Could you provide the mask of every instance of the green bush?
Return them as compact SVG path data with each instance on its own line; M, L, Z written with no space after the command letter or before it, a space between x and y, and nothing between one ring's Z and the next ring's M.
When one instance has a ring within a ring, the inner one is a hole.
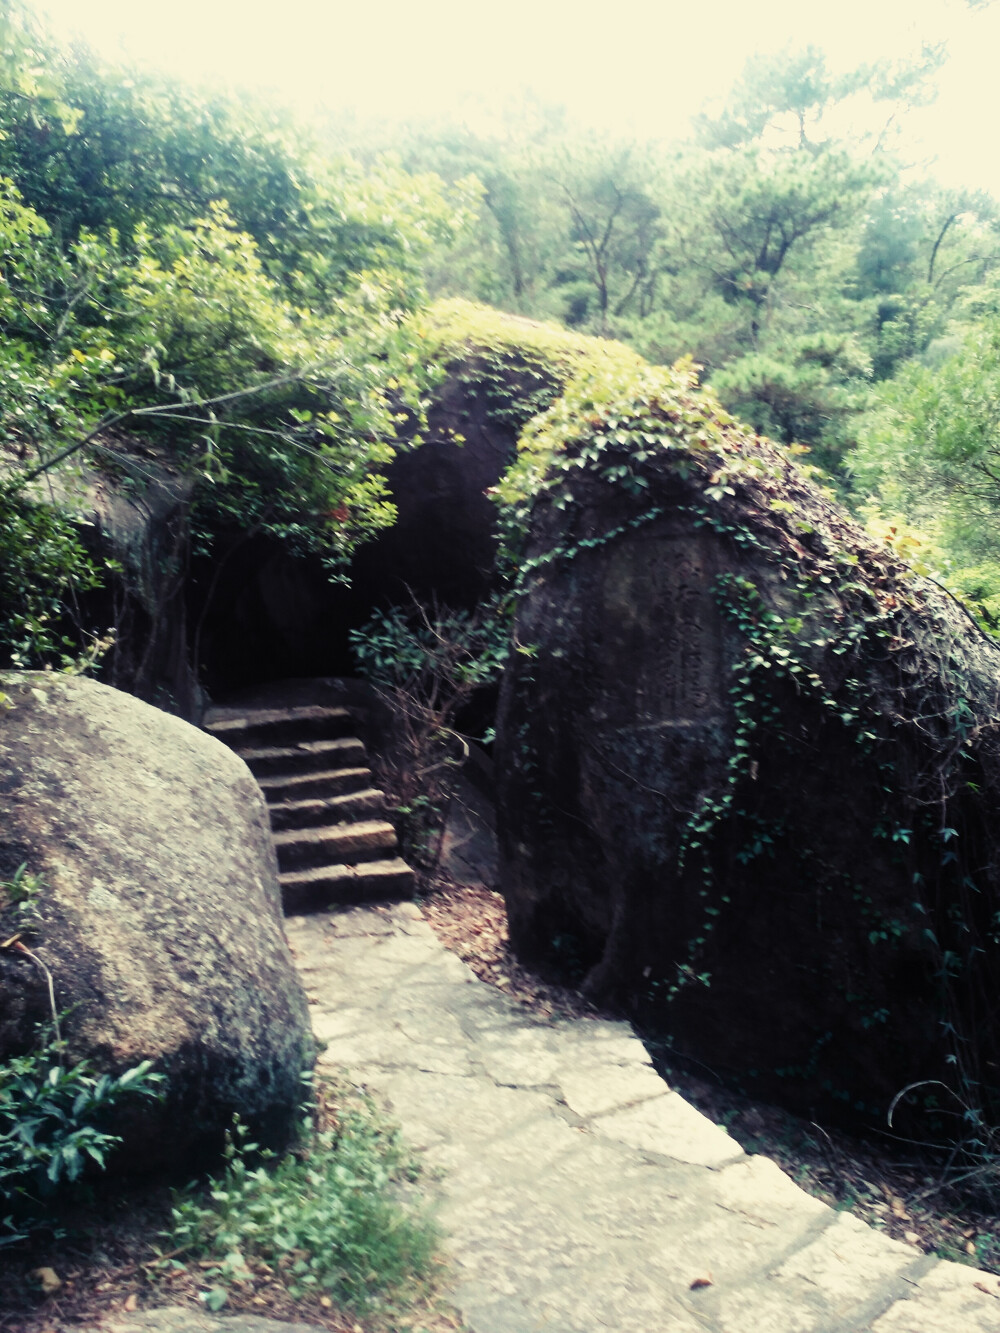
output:
M40 1224L39 1211L57 1192L78 1181L89 1164L104 1169L109 1154L122 1140L102 1127L108 1111L125 1095L157 1096L164 1076L153 1073L148 1060L117 1077L95 1073L87 1061L65 1066L62 1042L50 1041L39 1050L12 1058L0 1066L0 1202L12 1211L0 1221L0 1246L20 1240Z
M102 585L102 563L89 556L80 539L80 529L69 516L52 506L35 502L8 483L0 481L0 663L22 668L71 667L91 639L80 619L80 596Z
M295 1299L328 1296L358 1309L371 1309L421 1293L433 1263L439 1233L425 1211L405 1200L400 1186L416 1177L416 1166L393 1129L387 1126L368 1099L339 1091L335 1123L319 1127L309 1124L299 1148L275 1161L247 1139L247 1130L237 1122L227 1146L225 1170L205 1187L191 1185L175 1202L170 1243L193 1257L216 1262L202 1265L205 1281L214 1284L202 1296L209 1308L219 1308L226 1300L225 1286L253 1277L249 1265L264 1265L280 1274Z
M392 805L403 856L425 870L435 869L456 777L469 752L463 737L453 729L457 718L479 690L498 681L509 651L509 612L494 599L470 613L434 604L426 607L413 598L410 607L377 610L362 628L350 631L351 647L361 675L368 679L392 715L392 736L375 761L376 774Z

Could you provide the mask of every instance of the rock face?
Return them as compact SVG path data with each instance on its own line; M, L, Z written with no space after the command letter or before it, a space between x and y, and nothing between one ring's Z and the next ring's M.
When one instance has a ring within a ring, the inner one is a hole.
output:
M184 593L190 546L189 515L194 486L193 480L148 450L141 458L144 487L135 494L126 485L103 478L91 487L93 518L108 553L122 568L112 587L111 619L118 633L104 673L108 683L180 716L193 720L199 715L203 700L192 655ZM133 451L143 448L135 441ZM135 457L122 451L120 457Z
M197 719L203 705L202 693L193 664L185 594L190 542L189 515L195 483L167 455L131 437L110 435L101 439L104 470L78 461L71 474L56 473L36 485L40 498L54 497L82 522L81 537L96 558L111 561L114 567L106 572L106 588L83 595L80 608L84 623L98 635L115 626L115 642L101 663L102 678L111 685L185 718Z
M149 1168L184 1166L213 1150L236 1112L272 1145L288 1139L302 1095L301 1074L313 1057L306 1002L284 938L274 856L263 798L244 764L218 742L177 719L94 681L27 672L4 679L11 707L0 715L0 877L9 878L21 863L45 881L27 938L51 974L71 1059L89 1058L101 1069L119 1072L147 1058L170 1080L163 1104L146 1104L123 1125L127 1145L121 1160ZM0 1055L31 1047L35 1023L49 1018L45 981L30 960L9 950L0 952Z
M589 967L589 987L595 994L633 991L638 940L684 929L676 896L653 890L677 857L682 821L675 812L691 811L725 765L733 730L725 704L727 631L712 596L712 577L719 567L719 552L681 510L595 554L583 555L538 581L519 605L517 640L539 651L522 666L516 659L504 682L498 743L503 882L514 940L521 952L543 957L547 949L578 951L577 963ZM584 510L581 525L595 531L616 524L614 514ZM535 538L557 540L558 514L540 522Z
M494 589L497 514L487 492L497 483L514 457L518 428L499 414L485 386L478 381L473 361L466 367L456 367L437 391L430 410L425 442L413 451L400 453L387 470L387 481L399 514L394 525L356 555L353 577L359 593L369 604L408 603L410 588L421 599L434 595L452 607L472 607ZM514 370L510 372L512 402L518 397Z
M852 523L774 447L713 416L712 404L659 383L639 407L580 417L528 506L514 652L501 691L496 757L501 880L517 954L572 970L590 993L615 1001L673 1040L675 1050L789 1105L882 1126L892 1097L912 1082L941 1078L949 1105L1000 1117L1000 931L1000 837L994 813L1000 790L995 700L1000 651L940 589L919 579ZM894 1123L924 1095L906 1099Z

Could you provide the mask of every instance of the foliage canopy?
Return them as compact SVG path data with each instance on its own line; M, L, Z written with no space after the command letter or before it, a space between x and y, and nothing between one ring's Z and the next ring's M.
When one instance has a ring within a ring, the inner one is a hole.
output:
M61 51L15 0L5 0L1 16L12 37L0 80L0 430L4 456L1 501L13 518L2 553L11 606L2 637L28 661L53 661L54 641L38 634L38 603L54 599L71 622L73 592L92 586L100 571L77 550L64 520L51 516L54 478L62 507L72 516L72 469L84 464L82 506L93 471L127 472L129 486L142 490L144 447L192 479L192 520L206 547L224 531L268 532L299 550L316 550L341 572L355 544L393 520L382 475L402 423L413 425L429 378L404 332L403 317L423 303L422 261L462 225L469 193L462 187L447 192L434 176L409 174L388 156L366 167L343 154L328 155L288 116L245 99L210 97L148 76L104 66L86 50ZM29 551L16 526L46 532L44 557ZM51 517L31 516L42 505Z

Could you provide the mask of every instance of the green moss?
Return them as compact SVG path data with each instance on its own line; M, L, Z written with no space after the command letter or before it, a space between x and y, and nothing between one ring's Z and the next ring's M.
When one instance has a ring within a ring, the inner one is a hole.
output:
M579 379L607 373L612 366L636 372L643 364L641 358L621 344L568 332L554 325L540 323L457 299L439 302L428 311L412 319L408 329L427 359L484 395L492 422L511 425L518 434L537 416L550 408Z
M622 344L571 332L554 324L540 322L502 312L461 299L450 299L437 302L412 320L410 326L422 341L431 359L453 361L488 354L506 354L536 365L565 384L573 378L582 363L609 357L637 367L643 365L642 358Z

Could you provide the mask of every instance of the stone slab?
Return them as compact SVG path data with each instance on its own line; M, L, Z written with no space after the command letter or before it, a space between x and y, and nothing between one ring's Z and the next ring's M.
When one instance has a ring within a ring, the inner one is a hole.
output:
M970 1268L928 1258L807 1195L770 1160L745 1154L738 1144L658 1078L640 1041L625 1022L585 1019L546 1022L478 979L436 940L414 903L289 921L289 936L309 991L316 1034L328 1042L322 1061L383 1096L408 1139L426 1158L454 1271L453 1301L474 1333L916 1333L1000 1333L1000 1281Z
M723 1292L717 1305L710 1297L705 1303L713 1312L720 1333L742 1333L751 1328L757 1333L822 1333L834 1329L868 1330L871 1321L904 1289L903 1280L926 1268L927 1260L912 1248L883 1236L849 1214L834 1214L827 1208L827 1216L832 1219L810 1243L798 1249L781 1264L764 1272L754 1286ZM933 1333L930 1324L921 1333Z
M558 1073L558 1084L567 1107L576 1115L584 1119L622 1109L664 1094L667 1085L651 1066L639 1065L622 1067L588 1064L561 1068Z
M689 1163L709 1167L720 1167L743 1157L743 1149L727 1132L699 1112L676 1093L666 1090L661 1096L617 1112L597 1117L591 1124L594 1131L646 1152L655 1153Z
M871 1333L951 1333L997 1333L1000 1328L1000 1278L955 1263L939 1263L924 1276L912 1285L910 1293L873 1324Z

